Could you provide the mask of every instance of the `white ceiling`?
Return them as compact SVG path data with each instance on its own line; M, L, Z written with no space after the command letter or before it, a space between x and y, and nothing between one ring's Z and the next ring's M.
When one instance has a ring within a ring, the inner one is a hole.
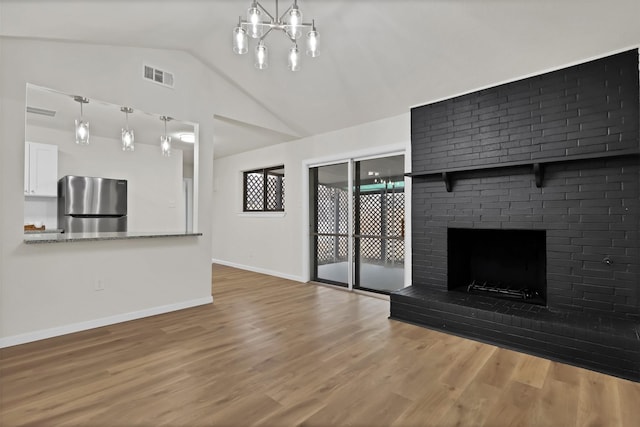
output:
M410 107L592 58L640 44L640 0L298 0L305 21L315 20L321 36L321 56L317 58L304 57L301 71L293 73L286 69L287 42L281 33L271 34L266 40L271 56L270 67L262 72L254 68L252 55L236 56L231 50L231 32L239 15L245 15L250 0L58 0L0 0L2 19L0 35L91 42L143 47L179 49L193 54L214 71L244 90L288 125L298 135L285 135L265 131L260 143L253 142L257 129L250 124L251 118L236 117L221 124L216 144L216 155L226 155L290 139L296 136L307 136L406 113ZM262 0L263 5L270 11L274 10L275 0ZM281 1L280 10L289 6L290 1Z

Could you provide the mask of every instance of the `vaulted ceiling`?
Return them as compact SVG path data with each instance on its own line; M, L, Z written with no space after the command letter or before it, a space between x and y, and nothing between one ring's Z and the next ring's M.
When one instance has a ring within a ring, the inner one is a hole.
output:
M296 136L307 136L405 113L413 106L584 60L640 44L640 0L297 0L306 22L314 18L321 36L321 55L317 58L303 57L302 69L294 74L286 68L287 41L282 34L271 34L266 40L270 50L270 67L262 72L254 68L252 55L236 56L231 49L231 31L250 4L250 0L53 0L0 0L2 15L0 35L174 49L188 52L249 95L287 124ZM252 135L257 129L242 125L251 118L233 117L221 121L226 133ZM288 136L275 132L265 139L265 144L279 142ZM274 10L275 0L261 0L267 10ZM289 1L280 1L280 11L291 5Z

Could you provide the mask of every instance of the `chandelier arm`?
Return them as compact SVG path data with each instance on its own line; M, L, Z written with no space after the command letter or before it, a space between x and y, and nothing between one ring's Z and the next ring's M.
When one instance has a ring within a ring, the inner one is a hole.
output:
M275 20L274 16L269 13L261 4L261 3L256 1L256 5L267 15L268 15L271 20L272 23L276 21Z
M270 27L268 31L261 37L260 36L259 42L262 42L266 37L273 29L273 27Z
M289 13L292 9L293 4L292 6L289 6L285 12L280 16L278 22L283 22L283 20L287 13Z
M297 27L308 28L312 28L314 25L311 23L302 23L295 26ZM277 26L279 30L280 29L287 29L293 27L292 25L288 24L281 24Z

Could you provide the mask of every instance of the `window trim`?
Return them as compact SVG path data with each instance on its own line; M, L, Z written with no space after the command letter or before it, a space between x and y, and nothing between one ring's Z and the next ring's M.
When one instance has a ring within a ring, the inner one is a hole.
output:
M285 212L285 208L277 209L267 209L267 193L268 189L267 183L269 175L285 177L285 173L269 173L275 170L285 169L284 164L276 166L245 171L243 171L242 186L243 184L243 192L242 213L281 213ZM247 209L247 198L248 194L247 183L247 178L249 174L262 174L263 182L263 186L262 203L263 209ZM281 202L284 198L284 194L281 194ZM280 205L283 205L282 201Z

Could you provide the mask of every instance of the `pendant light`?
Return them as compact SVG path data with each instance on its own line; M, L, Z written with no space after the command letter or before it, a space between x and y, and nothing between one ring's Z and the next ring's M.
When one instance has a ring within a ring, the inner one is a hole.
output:
M171 137L167 136L167 131L166 127L168 121L172 120L172 118L167 116L160 116L160 120L164 121L164 135L160 137L161 144L160 144L162 155L166 157L171 157Z
M126 128L123 128L121 133L122 151L134 151L135 147L134 146L134 141L135 137L134 135L134 131L129 129L128 118L128 114L133 113L133 109L129 107L121 107L121 111L125 113L126 117Z
M80 117L75 120L75 132L76 144L83 145L89 145L90 130L90 126L89 122L84 120L83 115L83 104L89 103L89 100L87 98L80 96L74 96L74 100L80 104Z

